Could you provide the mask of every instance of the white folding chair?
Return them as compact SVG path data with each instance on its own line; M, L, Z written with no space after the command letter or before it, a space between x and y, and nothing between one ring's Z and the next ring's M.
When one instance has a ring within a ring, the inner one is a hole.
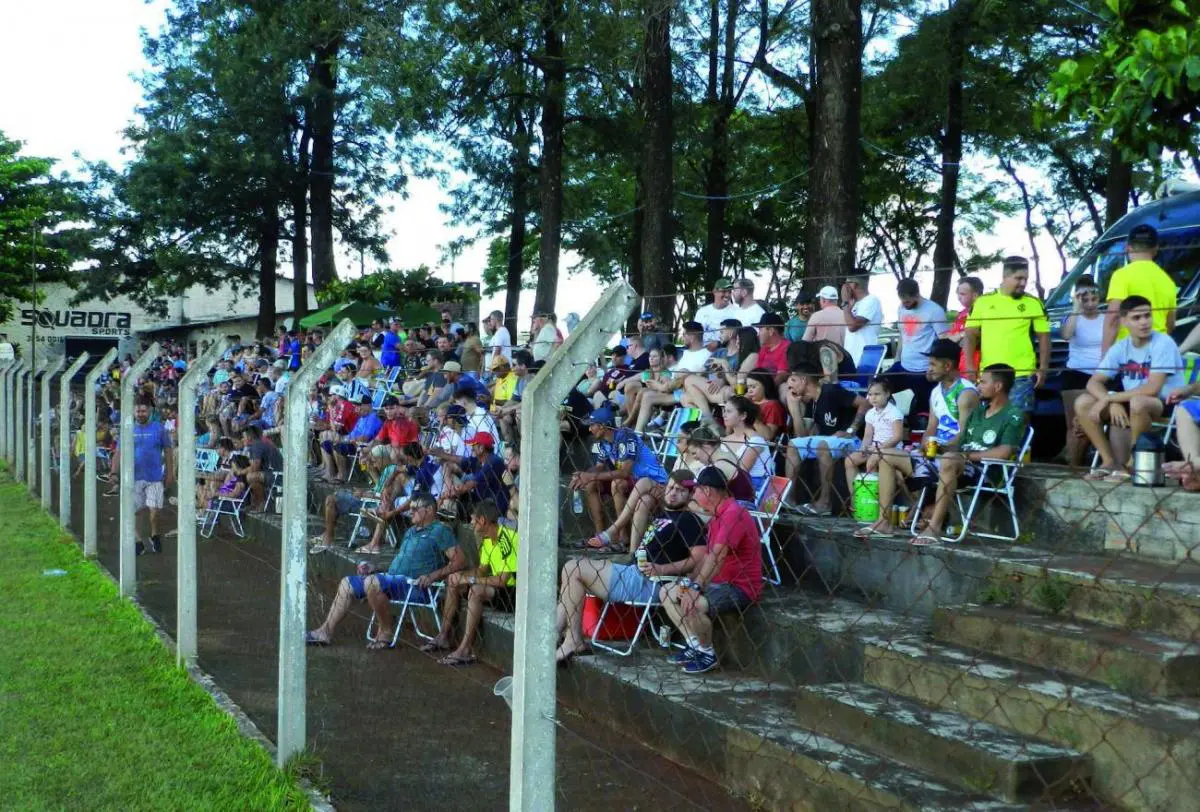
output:
M353 548L358 538L359 530L363 523L364 518L363 511L379 509L381 502L378 497L364 497L361 501L359 508L355 513L349 514L356 520L350 534L347 546ZM399 544L390 522L386 526L386 537L389 544L394 548Z
M617 602L621 605L633 606L639 610L638 623L633 636L624 648L619 647L598 639L605 618L613 601L605 600L590 638L590 645L621 656L629 656L647 628L652 639L657 636L652 611L661 606L660 589L656 589L651 597L644 601ZM655 576L652 580L661 588L677 580L674 576Z
M662 465L669 470L671 466L669 461L679 456L677 445L677 440L681 433L681 426L688 422L700 419L700 410L693 407L676 406L672 411L663 435L644 434L643 439L649 446Z
M271 480L266 490L266 494L263 507L263 511L269 511L272 500L279 500L283 494L283 472L273 470Z
M433 640L441 630L441 623L438 602L444 588L444 582L436 582L424 590L414 587L407 588L404 600L389 600L390 605L400 607L400 612L395 621L393 634L389 646L394 648L398 640L405 618L408 617L416 634L424 640ZM428 609L433 616L436 631L434 635L425 634L420 627L415 612L410 614L409 609ZM374 640L373 632L377 619L376 614L372 612L366 632L366 640ZM413 599L413 591L422 591L424 599Z
M195 448L195 470L199 473L212 473L216 472L219 462L219 454L217 450L212 448Z
M1015 503L1015 490L1017 475L1031 447L1034 431L1030 425L1014 459L985 459L980 462L981 469L975 483L955 490L955 498L962 521L961 529L956 536L942 535L942 541L960 543L970 530L971 521L979 504L981 495L987 493L1004 497L1013 528L1012 535L997 534L977 531L973 534L979 537L1014 542L1020 536L1018 515ZM913 511L912 534L917 535L917 524L929 487L922 489ZM970 502L964 507L964 500L970 493ZM997 480L993 485L991 479Z
M204 538L211 538L222 516L228 516L232 527L236 535L240 538L245 536L242 520L242 513L250 493L248 486L239 498L234 498L218 496L213 498L200 520L201 534Z
M792 486L792 481L785 476L772 476L762 484L754 505L749 512L754 519L760 535L760 540L769 566L763 570L763 580L774 585L781 585L781 576L771 542L771 533Z

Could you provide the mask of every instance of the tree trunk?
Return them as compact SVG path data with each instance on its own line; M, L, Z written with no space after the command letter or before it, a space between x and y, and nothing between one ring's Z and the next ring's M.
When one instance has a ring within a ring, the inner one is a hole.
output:
M709 155L706 168L705 187L707 218L703 263L705 289L710 288L722 274L724 240L728 185L727 177L728 119L724 108L719 66L722 47L719 0L710 0L709 8L708 77L705 100L711 117Z
M639 161L636 171L635 184L634 211L631 229L628 282L637 294L640 301L644 296L645 277L644 279L642 246L644 241L644 181L642 177L642 168ZM636 333L638 320L641 310L637 307L628 315L625 332L631 334Z
M261 217L259 241L259 307L255 334L261 339L269 339L275 334L277 265L281 223L278 208L278 201L272 198L264 203Z
M561 245L563 199L562 182L566 94L564 48L561 26L565 15L561 0L544 0L542 22L545 50L543 66L544 85L541 122L542 146L539 183L540 191L540 227L539 265L534 307L535 312L549 312L555 309Z
M313 282L318 291L337 279L334 247L333 206L336 72L335 65L339 48L338 40L315 47L311 77L316 88L312 103L312 149L310 187L311 198L312 262Z
M805 273L809 281L817 285L838 284L854 271L860 188L861 36L861 0L812 0L812 46L814 70L812 88L813 130L807 228Z
M1125 160L1119 148L1110 146L1109 170L1106 176L1105 191L1105 214L1104 229L1108 229L1119 219L1127 213L1132 185L1132 165Z
M672 102L673 82L670 37L672 0L646 0L643 51L643 118L641 175L643 187L641 258L642 262L643 295L646 308L657 313L663 325L674 325L673 295L675 291L671 278L672 256L672 234L671 209L673 186L673 115Z
M963 135L963 77L966 52L966 29L976 0L959 0L948 12L950 16L946 43L947 55L947 97L945 126L942 136L942 180L933 256L934 280L930 298L945 308L948 301L957 260L955 245L955 224Z
M293 188L291 205L293 224L292 249L293 287L293 328L308 314L308 249L307 222L308 207L307 203L310 159L309 150L311 138L307 121L302 132L297 155L297 177Z
M523 261L528 207L527 177L529 154L529 135L523 112L518 109L516 113L511 189L510 218L510 229L506 278L505 324L514 339L518 334L518 313L524 267Z

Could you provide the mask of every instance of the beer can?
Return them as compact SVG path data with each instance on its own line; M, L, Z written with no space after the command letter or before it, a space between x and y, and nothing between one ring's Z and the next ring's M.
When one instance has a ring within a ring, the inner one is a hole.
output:
M656 629L656 638L659 646L664 649L670 648L671 643L672 629L669 625L663 624Z
M636 560L639 567L647 562L647 553L644 547L639 547L636 553Z
M747 389L746 383L740 380L734 386L735 395L740 396L745 396Z
M939 450L939 446L937 441L935 438L931 438L926 441L924 451L926 458L932 459L936 457Z

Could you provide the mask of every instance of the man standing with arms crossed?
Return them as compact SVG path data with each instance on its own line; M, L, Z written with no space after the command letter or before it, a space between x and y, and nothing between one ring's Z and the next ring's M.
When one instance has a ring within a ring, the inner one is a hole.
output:
M842 344L857 367L865 347L879 342L879 333L882 320L882 307L879 299L868 292L869 272L862 268L856 268L855 273L844 282L841 292L842 308L845 321L845 334Z
M976 380L979 367L985 368L998 364L1007 365L1014 370L1016 378L1008 398L1016 408L1027 415L1033 412L1035 403L1035 389L1041 387L1047 379L1050 357L1050 329L1044 306L1039 298L1025 294L1029 274L1027 259L1011 255L1003 260L1003 279L998 289L977 299L966 324L966 378ZM1037 335L1038 345L1036 356L1029 335L1031 330ZM978 368L974 362L977 348L980 352Z

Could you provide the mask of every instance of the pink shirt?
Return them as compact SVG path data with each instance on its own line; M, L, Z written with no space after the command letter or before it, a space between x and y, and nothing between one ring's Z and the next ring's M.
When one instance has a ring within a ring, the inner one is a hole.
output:
M768 348L764 345L760 347L758 354L758 366L772 373L786 372L788 368L787 361L787 349L789 344L788 340L780 340L774 347Z
M808 321L803 341L811 341L827 340L844 346L845 328L845 317L842 311L834 306L815 311Z
M750 513L733 498L726 498L716 509L707 529L707 542L710 554L719 545L727 545L728 551L720 570L712 579L712 583L729 583L738 588L753 601L757 601L762 591L762 554L758 529Z

